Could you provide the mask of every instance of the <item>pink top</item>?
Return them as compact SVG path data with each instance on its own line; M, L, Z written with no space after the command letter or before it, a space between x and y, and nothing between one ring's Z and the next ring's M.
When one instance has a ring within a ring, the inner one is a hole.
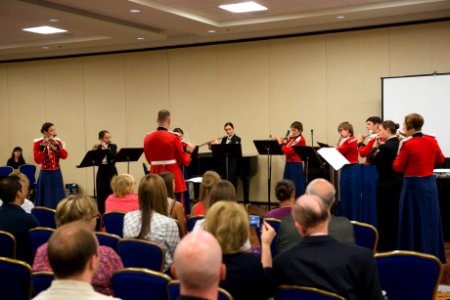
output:
M106 246L99 246L98 251L100 260L99 267L97 271L94 275L92 279L92 286L96 291L105 295L113 295L111 284L111 279L113 272L124 268L121 260L117 253L112 249ZM33 271L52 271L51 267L48 260L47 249L47 242L39 247L36 253L32 267Z
M112 194L110 195L109 195L105 202L105 212L116 211L130 212L132 211L139 210L138 194L130 194L126 195L123 197L117 197L113 194Z

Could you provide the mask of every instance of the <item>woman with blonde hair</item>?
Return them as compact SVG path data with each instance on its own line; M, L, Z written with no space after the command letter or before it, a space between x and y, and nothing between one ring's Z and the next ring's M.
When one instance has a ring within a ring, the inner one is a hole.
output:
M249 221L249 217L244 207L234 202L224 201L218 201L209 210L204 223L204 229L216 237L222 249L223 255L223 262L226 266L227 274L226 279L221 282L220 286L228 291L232 295L235 300L244 299L266 299L272 296L271 288L270 273L272 266L272 260L270 246L272 241L275 236L275 231L269 224L265 223L261 225L261 257L255 254L242 252L241 247L249 237L250 228Z
M58 203L55 216L57 225L58 227L71 222L78 221L85 221L91 225L92 230L94 230L98 216L98 211L96 202L91 197L83 195L70 195ZM106 295L113 295L111 284L111 278L113 273L118 270L123 269L123 265L121 259L114 250L106 246L99 246L98 250L99 258L99 267L92 279L92 285L96 291ZM50 271L52 270L48 260L47 249L47 242L39 247L36 253L33 264L33 271Z
M186 221L184 208L182 204L175 199L174 188L175 183L173 175L171 172L164 172L157 174L162 177L165 183L168 195L167 199L168 205L168 215L177 221L179 226L180 233L180 237L183 237L186 233L187 229L186 228Z
M220 181L220 176L217 172L213 171L206 171L203 175L201 184L200 185L200 196L199 200L192 208L192 215L203 215L207 212L206 211L205 207L209 200L210 193L212 188L216 183Z
M180 240L178 227L176 221L168 216L167 193L164 181L159 175L153 174L149 174L141 179L138 191L140 209L126 214L124 220L123 236L153 241L159 243L166 251L164 269L162 270L167 271L169 267L173 262L173 257L175 249Z
M135 184L135 180L133 176L129 174L121 174L117 176L114 176L111 182L111 186L113 194L109 195L105 202L105 212L116 211L130 212L139 209L138 195L134 193Z

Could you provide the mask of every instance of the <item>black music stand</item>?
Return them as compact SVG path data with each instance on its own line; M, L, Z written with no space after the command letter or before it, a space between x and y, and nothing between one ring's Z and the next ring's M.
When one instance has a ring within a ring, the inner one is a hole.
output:
M135 161L139 160L139 159L142 154L144 150L144 148L122 148L117 154L115 158L116 163L117 162L127 162L127 173L129 173L129 165L130 161Z
M324 163L319 156L317 152L313 147L307 146L292 146L292 147L300 158L305 162L305 172L306 182L308 182L309 172L309 167L318 168L323 168L324 164Z
M271 181L272 159L272 155L284 155L284 154L280 145L277 140L254 140L253 142L258 151L259 155L267 155L268 159L268 208L270 211L271 203L271 199L270 201L271 193Z
M89 150L85 155L81 163L77 166L76 167L78 168L93 167L93 187L94 191L93 195L95 199L96 197L96 179L95 166L97 166L101 165L102 161L105 157L107 154L108 150Z
M229 180L229 158L232 157L241 158L242 156L242 151L241 144L212 144L211 147L213 157L222 159L225 158L226 179Z

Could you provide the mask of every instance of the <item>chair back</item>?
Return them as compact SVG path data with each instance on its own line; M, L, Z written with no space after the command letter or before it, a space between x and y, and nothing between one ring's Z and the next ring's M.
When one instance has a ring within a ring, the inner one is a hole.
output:
M338 295L334 293L323 290L316 288L303 286L299 286L281 285L276 291L275 300L290 300L294 299L317 300L327 300L334 299L345 300L345 298Z
M1 166L0 169L0 177L5 177L10 175L8 174L11 174L14 170L15 169L9 166Z
M119 241L118 246L118 251L123 263L124 267L128 268L132 267L137 268L144 268L156 271L162 271L164 266L165 258L165 250L157 243L149 241L130 238L126 238Z
M123 236L123 227L125 212L117 211L110 211L112 212L107 212L103 214L103 221L105 226L106 232L117 235L122 238Z
M112 288L114 292L115 297L125 300L145 299L143 295L148 295L148 299L167 299L167 285L171 279L168 275L160 272L145 269L133 268L127 268L114 272L114 273L111 279Z
M382 290L386 291L389 300L407 299L412 300L435 299L435 295L442 276L441 262L435 256L411 251L391 251L393 252L380 253L375 255L381 286Z
M379 238L378 232L376 228L370 224L360 222L356 221L351 221L353 228L355 240L356 245L361 246L367 248L371 250L375 253L377 248L378 240L378 236Z
M120 240L120 237L116 235L102 232L95 232L96 235L99 242L99 245L106 246L112 248L117 254L118 252L118 244Z
M37 295L41 292L47 290L50 286L54 278L54 276L53 272L45 271L33 271L31 275L32 293L33 297Z
M29 187L30 189L34 189L36 186L36 177L35 179L36 169L37 169L35 165L28 164L24 164L24 165L19 166L19 171L25 175L26 175L29 181Z
M1 299L27 300L30 299L31 293L31 267L26 263L22 261L8 258L0 257L0 291Z
M36 206L32 208L31 212L37 219L41 227L45 227L52 228L56 229L55 210L56 209L53 209L41 206Z
M15 259L16 251L16 243L14 235L8 232L0 230L0 257L5 257Z
M191 232L193 230L196 223L198 221L205 218L205 216L203 215L198 215L194 216L189 216L186 221L187 227L188 232Z
M263 220L273 227L277 235L278 235L279 228L281 223L281 220L273 218L266 218ZM271 252L273 258L277 253L277 243L278 239L276 237L272 240L271 247Z
M177 298L180 294L180 284L179 280L173 280L168 283L167 289L168 291L168 299L171 300L176 300ZM233 300L233 298L229 292L228 292L224 289L219 287L218 300Z
M28 233L32 250L33 256L35 255L38 248L42 245L48 242L48 241L55 230L56 229L45 227L36 227L31 229L30 229Z

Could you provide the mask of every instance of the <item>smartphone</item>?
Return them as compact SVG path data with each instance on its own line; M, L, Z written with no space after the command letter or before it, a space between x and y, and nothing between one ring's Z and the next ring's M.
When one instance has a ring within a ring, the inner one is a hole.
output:
M252 226L259 229L261 228L262 218L262 217L254 215L250 215L250 226Z

